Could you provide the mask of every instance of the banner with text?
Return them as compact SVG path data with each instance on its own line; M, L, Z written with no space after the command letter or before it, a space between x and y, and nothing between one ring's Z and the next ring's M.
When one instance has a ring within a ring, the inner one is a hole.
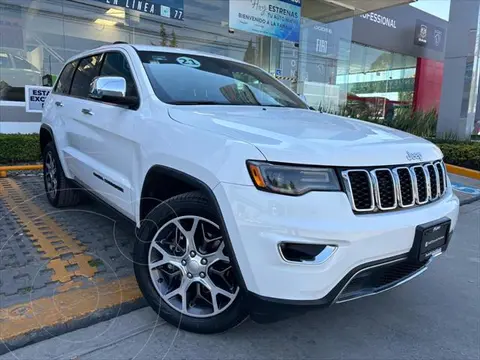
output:
M295 42L299 42L301 11L301 0L230 0L229 19L229 27L235 29L278 38L284 40Z
M116 6L122 7L126 9L138 11L148 14L155 15L177 20L183 20L184 16L184 0L147 0L149 1L141 0L95 0L93 1L101 2L107 5Z

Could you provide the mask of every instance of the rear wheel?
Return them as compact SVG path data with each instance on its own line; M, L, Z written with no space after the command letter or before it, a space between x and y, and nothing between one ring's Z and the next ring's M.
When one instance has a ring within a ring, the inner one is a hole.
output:
M135 272L140 288L150 305L166 321L185 330L200 333L212 333L225 331L240 323L247 315L243 299L243 293L237 282L229 255L225 248L225 243L216 213L208 203L207 199L200 192L193 192L174 197L158 206L144 220L135 248Z
M54 207L64 207L77 205L80 201L80 190L66 178L55 147L54 143L50 142L46 146L43 153L43 170L45 190L49 201Z

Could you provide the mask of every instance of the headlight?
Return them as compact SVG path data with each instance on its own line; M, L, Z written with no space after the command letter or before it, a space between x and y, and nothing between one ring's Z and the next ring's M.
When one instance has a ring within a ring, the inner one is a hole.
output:
M252 161L248 161L247 166L252 179L257 188L266 191L291 195L302 195L311 191L340 191L341 189L336 173L333 168L323 168L296 166L281 165Z

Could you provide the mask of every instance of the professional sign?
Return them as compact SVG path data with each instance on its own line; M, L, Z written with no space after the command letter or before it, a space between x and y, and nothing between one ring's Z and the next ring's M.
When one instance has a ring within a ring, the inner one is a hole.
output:
M229 19L229 27L235 29L278 38L281 40L299 42L301 10L301 0L230 0Z
M177 20L183 20L184 14L184 0L95 0L93 1L101 2L107 5L123 7L123 8L138 11L143 13L165 17Z
M424 21L417 20L415 30L415 34L414 43L417 45L428 48L433 50L442 51L444 50L445 38L445 29L428 23Z
M42 113L44 106L45 101L47 97L50 93L52 88L51 87L37 86L25 86L25 94L26 112L35 113Z
M447 33L448 22L420 10L407 4L398 6L367 13L353 18L353 22L352 41L358 43L367 45L375 48L411 56L425 58L437 61L443 61L445 44ZM352 20L346 19L334 23L344 23Z
M396 20L373 12L372 12L360 15L360 17L379 24L380 25L396 29Z

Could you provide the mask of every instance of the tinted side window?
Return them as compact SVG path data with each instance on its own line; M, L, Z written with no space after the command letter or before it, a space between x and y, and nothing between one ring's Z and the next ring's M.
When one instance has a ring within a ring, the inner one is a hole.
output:
M100 63L101 55L96 55L89 57L85 58L80 61L77 71L75 73L70 94L73 96L84 97L88 97L89 92L91 83L96 76L98 76L100 68Z
M122 77L126 80L127 88L126 96L138 96L137 91L130 67L127 60L123 54L116 52L106 54L101 71L100 76L111 76Z
M64 94L68 94L69 93L73 75L75 71L75 69L78 63L77 61L70 62L72 63L67 64L61 74L54 90L54 93Z

